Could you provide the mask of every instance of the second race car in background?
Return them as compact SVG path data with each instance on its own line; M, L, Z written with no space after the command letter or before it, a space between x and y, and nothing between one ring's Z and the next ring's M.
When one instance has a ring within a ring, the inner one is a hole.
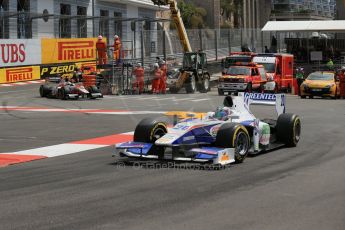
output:
M58 77L59 78L54 78L46 79L46 80L45 84L41 85L39 89L40 96L42 97L55 98L64 100L71 99L77 99L81 97L86 98L94 99L98 98L102 98L103 96L98 88L94 85L86 87L84 87L83 83L73 83L68 80L62 80Z

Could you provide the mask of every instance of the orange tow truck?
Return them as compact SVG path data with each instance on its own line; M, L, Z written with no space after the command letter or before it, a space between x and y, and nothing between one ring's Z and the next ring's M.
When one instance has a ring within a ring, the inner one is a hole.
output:
M256 64L256 63L251 62L249 63L236 63L236 65L229 67L222 75L219 79L218 90L218 95L224 95L225 92L238 94L236 93L240 92L250 92L255 91L262 92L264 91L264 87L267 81L267 74L263 65Z

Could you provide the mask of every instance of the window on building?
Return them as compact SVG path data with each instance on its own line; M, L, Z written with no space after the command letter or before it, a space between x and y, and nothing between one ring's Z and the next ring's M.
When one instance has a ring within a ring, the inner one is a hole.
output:
M87 37L87 22L86 18L87 14L87 8L85 7L78 6L77 9L78 20L77 21L77 26L78 32L77 30L77 35L79 38L83 38Z
M59 30L59 34L61 38L70 38L71 36L71 17L70 19L71 13L71 6L67 4L60 4L60 11Z
M18 38L31 38L32 36L32 21L29 14L30 14L30 0L17 0L17 10L18 14L17 19L17 34Z
M101 17L99 23L99 34L103 36L104 37L109 38L109 11L107 10L100 10L100 15ZM108 40L109 42L109 39Z
M122 21L120 20L115 20L117 19L121 19L122 17L122 13L116 12L114 12L114 19L115 17L114 24L114 33L119 36L122 37Z
M8 17L0 17L0 38L2 39L9 38L9 21ZM0 0L0 15L5 15L6 11L8 11L9 5L9 1L7 0Z

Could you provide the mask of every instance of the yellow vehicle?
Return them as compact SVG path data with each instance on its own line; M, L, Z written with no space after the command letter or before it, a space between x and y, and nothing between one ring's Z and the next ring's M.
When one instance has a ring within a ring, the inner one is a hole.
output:
M340 95L339 84L339 80L335 73L333 72L328 71L326 72L315 72L311 73L301 85L300 88L300 94L301 98L306 98L306 96L309 96L309 98L313 98L314 96L329 97L336 99L341 96Z

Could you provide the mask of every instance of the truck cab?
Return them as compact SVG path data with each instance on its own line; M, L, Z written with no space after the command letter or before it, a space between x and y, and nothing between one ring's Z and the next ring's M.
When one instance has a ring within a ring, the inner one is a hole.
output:
M268 80L269 84L266 85L266 91L270 91L275 92L283 91L290 92L292 88L293 84L293 74L294 56L290 54L259 54L253 58L253 62L263 65L266 71L268 76Z
M222 72L225 73L229 67L236 65L236 63L246 63L246 64L250 63L252 59L256 54L251 52L231 52L229 56L228 56L222 60Z
M236 65L229 67L222 75L219 79L218 90L218 95L224 95L225 92L232 93L232 92L236 94L239 92L251 92L254 90L259 92L263 92L265 83L267 82L267 75L263 65L259 65L255 63L249 62L251 63L236 63Z

